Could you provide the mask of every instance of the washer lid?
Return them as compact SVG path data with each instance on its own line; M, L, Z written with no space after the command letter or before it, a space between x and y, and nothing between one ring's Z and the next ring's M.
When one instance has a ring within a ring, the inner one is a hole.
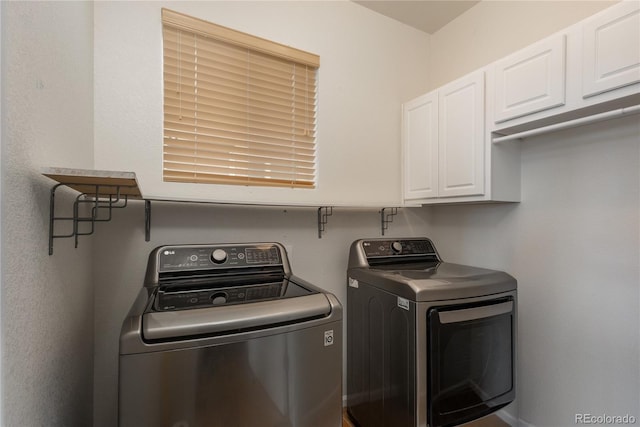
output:
M153 311L169 311L202 308L217 306L237 304L247 304L262 301L291 298L309 295L321 292L311 287L306 287L292 280L290 276L283 276L263 275L265 276L233 277L213 277L195 280L176 281L159 286L156 291L153 306Z
M258 327L262 328L327 316L333 311L330 303L324 293L315 293L310 295L291 298L232 305L227 305L186 310L151 312L145 313L142 318L142 339L149 341L169 339L188 339L197 336L229 334L253 329Z
M500 271L443 262L430 262L410 264L390 264L373 267L360 267L348 269L348 278L371 285L415 302L449 300L489 295L516 290L517 286L516 280L508 274ZM352 286L356 284L350 281Z

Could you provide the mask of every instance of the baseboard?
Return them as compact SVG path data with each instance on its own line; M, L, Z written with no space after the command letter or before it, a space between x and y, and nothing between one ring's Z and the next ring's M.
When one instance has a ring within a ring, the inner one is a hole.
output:
M503 409L497 412L496 415L502 420L506 423L513 427L536 427L536 426L525 421L520 418L515 418L514 416Z
M510 426L515 427L519 426L519 420L515 418L515 417L505 410L501 409L495 413L499 418Z
M510 426L515 427L534 427L536 426L525 421L520 418L516 418L506 410L502 409L495 413L499 418Z

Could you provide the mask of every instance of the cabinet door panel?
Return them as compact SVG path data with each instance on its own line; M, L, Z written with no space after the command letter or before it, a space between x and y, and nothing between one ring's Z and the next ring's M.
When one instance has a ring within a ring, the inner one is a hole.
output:
M447 85L440 89L439 94L439 166L438 187L439 197L480 195L484 193L484 72L478 72Z
M586 21L583 28L583 98L588 97L634 83L640 82L640 2L634 1L630 2L623 2L591 20Z
M566 36L558 35L517 52L495 63L495 76L496 80L495 95L495 122L499 123L504 121L565 104L565 56Z
M437 197L438 138L437 103L437 94L433 92L415 99L403 105L403 126L404 199L417 199Z

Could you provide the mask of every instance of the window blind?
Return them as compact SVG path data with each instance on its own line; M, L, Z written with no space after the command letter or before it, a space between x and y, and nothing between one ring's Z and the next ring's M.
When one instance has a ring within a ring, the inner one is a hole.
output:
M163 8L164 112L163 181L311 188L315 188L316 116L316 76L320 58L316 55L223 27Z

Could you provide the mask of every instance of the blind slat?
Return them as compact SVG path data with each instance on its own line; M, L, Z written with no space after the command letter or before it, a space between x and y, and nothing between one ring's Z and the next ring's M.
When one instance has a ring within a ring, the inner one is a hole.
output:
M165 153L170 153L176 150L181 150L200 151L204 153L211 151L240 152L273 159L275 161L280 159L287 160L288 156L294 155L302 161L313 163L315 152L309 149L303 149L296 147L292 147L263 144L240 145L243 143L237 143L221 140L205 143L192 140L174 140L169 144L165 144Z
M314 188L314 182L310 180L309 181L299 180L294 181L253 178L244 178L232 176L218 175L207 175L203 174L197 175L193 173L179 171L165 170L165 181L191 183L216 184L239 185L264 186L275 187L308 188Z
M206 164L215 164L218 160L222 164L238 161L263 165L269 165L281 169L291 169L288 159L282 156L265 156L262 151L226 150L222 147L213 147L205 149L195 149L184 147L173 147L165 152L165 160L173 156L192 157L197 156L201 163ZM300 154L296 156L300 158L296 166L301 169L314 170L313 160L311 156Z
M219 174L227 173L239 176L266 177L277 179L286 179L291 180L297 177L308 180L313 178L314 171L306 169L296 168L296 170L289 170L282 168L270 167L266 173L260 164L247 164L239 162L235 163L232 162L223 164L212 164L202 163L194 164L189 157L172 156L166 160L170 169L172 165L176 169L183 169L192 172L208 174L212 173Z
M180 113L189 113L189 111L181 110L179 112L169 111L165 112L165 129L169 129L174 130L181 129L187 132L191 132L211 134L216 134L219 132L232 132L241 134L244 133L257 136L259 135L286 140L304 140L305 137L312 137L315 133L313 129L308 128L305 120L297 120L293 119L288 123L283 123L276 120L269 121L264 120L244 119L236 118L223 115L205 114L198 114L197 117L190 115L180 115Z

